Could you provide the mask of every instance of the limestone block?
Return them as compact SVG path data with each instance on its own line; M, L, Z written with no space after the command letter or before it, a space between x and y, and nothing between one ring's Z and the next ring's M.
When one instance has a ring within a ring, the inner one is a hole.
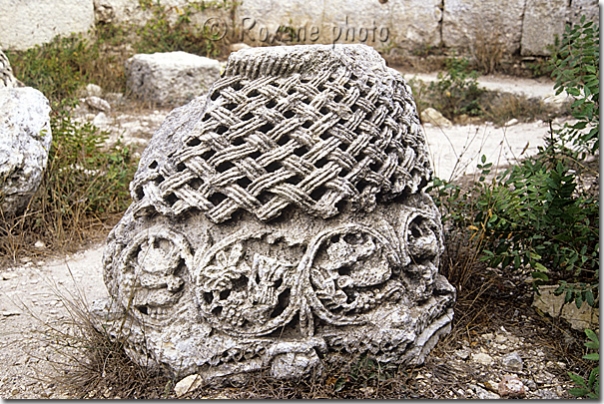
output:
M57 35L68 35L72 33L83 33L88 31L94 24L93 0L0 0L0 47L6 49L24 50L39 44L50 42Z
M50 146L52 138L49 119L50 107L48 101L41 92L29 87L6 88L0 86L0 142L0 208L5 216L12 216L19 213L24 209L39 186L47 163Z
M522 30L522 22L525 4L525 0L513 0L502 2L478 0L446 0L444 4L444 12L442 26L442 35L444 46L453 48L473 50L476 43L481 41L493 42L497 41L501 43L507 53L514 53L520 49Z
M410 89L399 73L388 67L376 51L366 45L311 45L243 49L230 55L223 77L206 94L173 111L150 141L130 187L133 203L107 238L103 261L104 279L112 300L94 307L98 330L127 330L127 354L141 365L167 368L180 377L198 373L205 382L264 369L274 378L302 378L321 371L324 363L367 353L382 362L420 365L441 336L450 330L456 291L437 270L444 247L440 213L425 189L432 173L426 144Z
M564 31L566 18L568 13L567 4L567 0L551 0L547 1L537 0L527 0L522 28L521 51L521 55L538 55L545 56L552 53L546 48L554 43L555 34L561 38Z
M583 303L582 307L578 309L573 301L564 305L565 294L557 296L552 293L559 287L556 285L545 285L539 287L540 295L535 294L533 302L533 306L548 314L553 317L561 317L570 323L571 327L582 332L585 328L595 329L599 328L599 309L590 307L587 303Z
M126 61L127 86L133 95L145 101L157 103L159 105L181 105L206 92L220 76L220 63L215 60L179 51L166 53L142 54L135 55Z

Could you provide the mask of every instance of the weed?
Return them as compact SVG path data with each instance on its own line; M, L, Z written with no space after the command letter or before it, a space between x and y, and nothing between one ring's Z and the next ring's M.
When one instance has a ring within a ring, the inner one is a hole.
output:
M136 29L138 39L134 46L138 53L150 53L159 52L182 51L205 56L217 56L220 52L220 45L222 40L217 33L212 33L209 27L196 25L192 19L195 13L204 10L208 7L204 2L187 4L183 9L162 5L159 1L155 3L149 0L140 0L141 8L152 11L152 17L142 26ZM212 7L230 7L229 3L224 1L221 3L211 4ZM174 22L171 17L175 12L177 16Z
M502 126L511 119L515 118L521 121L526 122L533 121L539 119L543 121L551 121L554 116L565 114L565 109L552 106L545 103L540 98L529 98L523 95L507 93L491 92L485 92L481 97L480 101L484 114L484 119L491 121L498 126Z
M480 88L476 79L478 74L474 71L468 72L469 61L465 59L452 58L447 60L447 72L445 76L439 73L437 82L430 83L428 87L429 96L433 106L451 121L454 117L464 114L471 116L477 116L482 114L482 108L479 103L480 96L484 93L484 89Z
M592 399L599 399L600 396L599 391L599 366L597 366L591 370L588 376L587 380L581 376L568 371L568 375L571 379L578 387L572 388L568 392L575 397L586 397ZM585 334L590 340L584 344L587 348L594 350L595 352L584 355L582 359L599 362L599 339L596 333L590 329L586 329Z
M493 30L487 31L483 29L478 29L475 34L475 41L471 49L471 53L478 70L485 74L495 73L500 65L504 50L504 45L500 38L498 30Z

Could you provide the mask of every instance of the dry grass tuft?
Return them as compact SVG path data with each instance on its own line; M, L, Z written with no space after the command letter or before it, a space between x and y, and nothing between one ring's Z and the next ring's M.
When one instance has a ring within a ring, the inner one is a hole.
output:
M505 49L498 30L479 28L475 32L475 40L470 49L470 51L476 66L483 74L490 74L497 71L501 64Z

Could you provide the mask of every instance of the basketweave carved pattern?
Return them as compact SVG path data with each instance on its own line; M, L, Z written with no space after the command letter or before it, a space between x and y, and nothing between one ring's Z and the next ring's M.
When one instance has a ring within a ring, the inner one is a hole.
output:
M4 53L0 49L0 87L4 87L11 88L20 86L20 82L14 77L13 72L8 59Z
M239 209L247 210L263 221L276 218L287 205L297 206L310 215L326 219L337 214L342 203L348 201L353 210L372 210L378 198L388 200L406 192L413 193L425 186L432 174L421 129L410 90L398 73L386 67L375 51L368 47L357 53L357 60L345 60L336 50L326 45L323 60L318 62L305 58L305 52L294 47L276 55L257 49L239 52L231 56L223 76L208 93L203 114L194 129L175 139L173 151L164 160L143 156L140 168L132 184L133 198L141 213L151 208L166 216L175 216L192 209L198 209L215 223L225 222Z

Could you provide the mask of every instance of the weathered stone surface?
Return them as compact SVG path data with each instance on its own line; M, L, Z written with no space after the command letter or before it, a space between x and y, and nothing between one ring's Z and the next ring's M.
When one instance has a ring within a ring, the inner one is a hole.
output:
M533 302L533 306L548 314L553 317L559 316L569 322L572 327L577 330L582 331L587 328L594 329L594 327L599 328L599 312L597 308L594 309L584 302L581 308L577 309L574 301L564 305L565 295L555 296L553 292L559 287L555 285L545 285L539 287L540 295L535 294Z
M488 2L481 0L446 0L444 4L444 10L442 26L442 39L446 47L475 50L476 43L482 41L499 41L508 53L514 53L520 49L523 15L526 0L512 0L504 2Z
M93 26L94 22L93 0L38 0L34 1L20 0L0 0L0 47L6 49L24 50L36 45L49 42L57 35L68 35L75 32L86 32Z
M587 21L592 21L598 24L600 20L599 5L599 0L572 0L570 3L569 17L568 18L572 24L576 24L580 23L581 16L585 15Z
M550 0L545 2L541 0L527 0L522 27L521 52L522 55L539 55L544 56L552 53L548 50L548 46L553 44L555 35L562 37L568 12L568 0Z
M320 45L243 49L231 55L223 77L203 96L172 112L146 148L131 187L133 203L108 238L104 256L104 280L114 301L96 310L98 320L114 331L125 321L129 333L127 351L138 363L165 367L180 375L200 374L204 380L264 369L274 378L297 378L321 371L323 363L337 356L368 354L385 363L420 364L441 336L450 330L455 290L436 270L444 247L439 211L424 190L432 174L427 149L409 86L396 71L388 68L377 52L364 45L324 46Z
M392 0L385 2L350 1L342 2L327 2L316 0L299 0L283 2L276 8L271 0L250 0L242 3L237 9L236 23L241 35L239 39L251 45L276 44L280 41L288 43L316 43L325 44L362 43L377 49L383 49L393 44L408 49L438 45L441 40L439 25L442 18L441 0L422 1ZM279 26L286 26L293 29L295 36L278 35Z
M8 88L0 87L0 208L6 216L13 216L23 210L39 186L47 163L50 146L52 138L49 119L50 107L48 101L40 91L28 87Z
M126 65L127 85L134 95L145 101L157 103L159 105L181 105L206 92L210 87L220 76L220 63L215 60L179 51L177 52L146 54L137 54L127 60Z

